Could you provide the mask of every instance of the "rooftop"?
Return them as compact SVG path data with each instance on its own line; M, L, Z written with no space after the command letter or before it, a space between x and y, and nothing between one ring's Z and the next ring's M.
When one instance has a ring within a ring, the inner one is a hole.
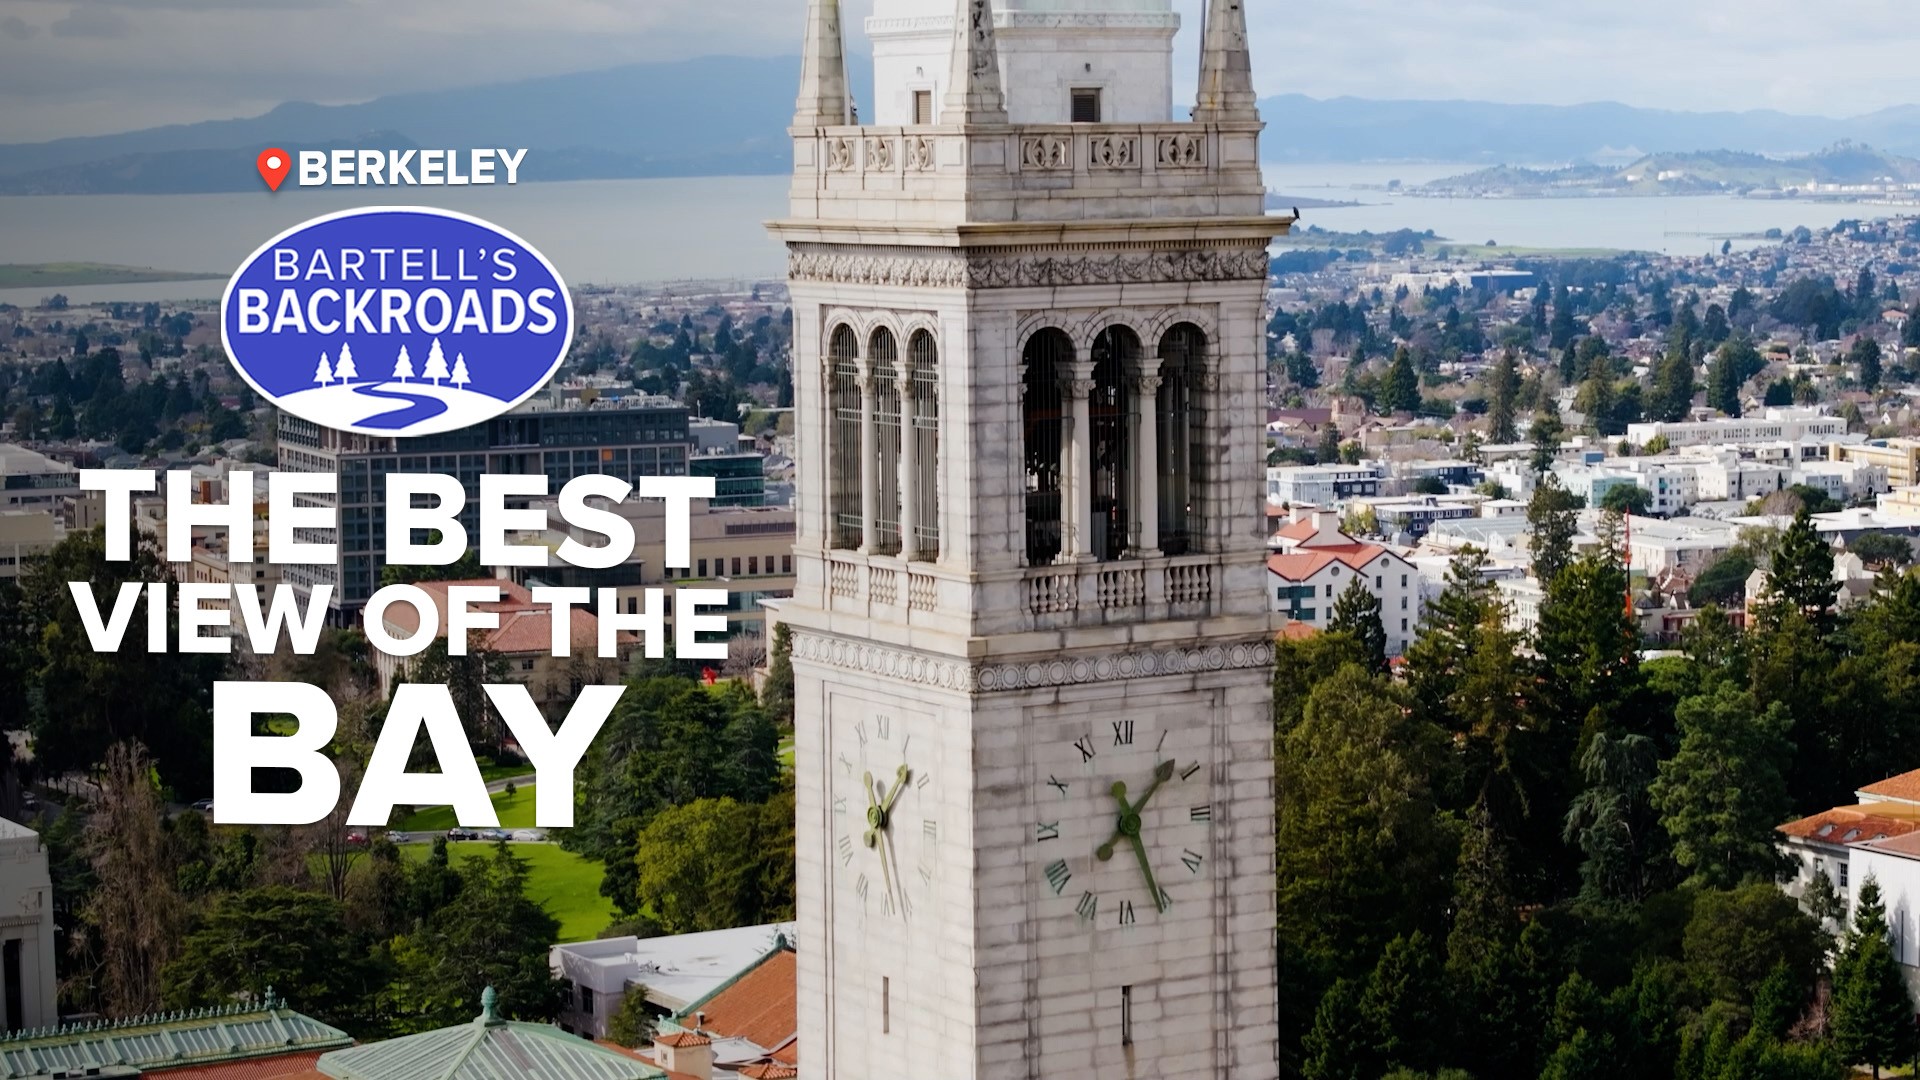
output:
M773 949L777 934L794 941L794 923L746 927L646 939L631 936L553 946L549 962L562 976L603 993L623 992L629 980L646 986L650 1001L676 1012L710 996L735 979Z
M270 990L266 1002L177 1012L0 1035L0 1080L41 1080L59 1072L130 1069L142 1072L188 1066L202 1066L350 1046L352 1041L348 1034L294 1011L273 998Z
M496 1014L494 991L489 986L482 997L482 1011L471 1023L327 1053L320 1058L319 1072L336 1080L561 1080L661 1080L663 1070L565 1032L554 1025L505 1021Z
M1861 788L1856 794L1864 803L1883 801L1920 805L1920 770L1913 770Z

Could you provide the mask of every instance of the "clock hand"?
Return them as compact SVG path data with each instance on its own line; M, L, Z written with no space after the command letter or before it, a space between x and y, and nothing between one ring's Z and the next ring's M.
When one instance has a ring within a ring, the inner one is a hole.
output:
M1167 898L1157 885L1142 841L1136 830L1129 837L1145 879L1149 892L1153 899L1157 911L1164 912L1168 905Z
M881 806L883 815L890 815L892 807L907 783L910 776L910 771L907 765L903 763L898 768L896 774L896 784Z
M885 812L878 804L874 795L874 786L871 771L863 773L863 785L869 805L866 815L868 826L863 835L863 845L873 849L877 843L877 838L885 819Z
M1111 838L1096 848L1095 856L1103 862L1111 859L1116 844L1128 833L1130 821L1133 834L1137 835L1139 828L1139 813L1161 784L1172 777L1176 762L1169 760L1156 767L1153 782L1137 802L1130 805L1126 798L1126 784L1117 780L1111 790L1122 810L1115 832Z

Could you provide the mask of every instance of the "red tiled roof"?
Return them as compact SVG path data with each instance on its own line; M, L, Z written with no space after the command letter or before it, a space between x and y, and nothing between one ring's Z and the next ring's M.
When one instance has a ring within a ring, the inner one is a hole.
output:
M1387 551L1383 546L1368 544L1352 544L1311 548L1291 553L1268 555L1268 566L1271 571L1290 581L1302 581L1312 577L1327 566L1337 560L1354 569L1362 569Z
M1883 799L1920 803L1920 769L1889 778L1860 789L1858 794L1862 796L1876 796Z
M655 1036L655 1042L669 1047L682 1048L710 1045L712 1041L709 1036L691 1031L681 1031Z
M728 1037L743 1038L763 1048L775 1048L790 1039L797 1030L797 971L795 953L787 948L775 951L696 1008L705 1018L701 1023L702 1030Z
M1320 632L1310 624L1297 620L1289 620L1276 635L1277 640L1303 640L1311 637Z
M662 1073L670 1080L702 1080L688 1073L666 1069L648 1055L607 1040L593 1040L597 1045L646 1064Z
M477 579L473 580L420 582L416 584L433 600L438 618L436 637L447 636L448 590L454 586L487 586L499 588L501 596L499 602L472 605L470 610L498 613L500 626L496 629L478 631L487 649L504 654L548 653L551 645L552 609L549 605L535 605L526 587L503 579ZM576 651L598 649L598 623L593 611L576 606L570 610L570 641ZM401 637L407 637L419 629L418 612L409 604L394 604L387 608L382 619ZM636 644L641 639L630 631L620 631L617 640L623 644Z
M1298 521L1294 521L1279 530L1275 535L1279 538L1298 541L1310 539L1317 534L1311 515L1305 515Z
M749 1080L793 1080L799 1073L794 1065L778 1062L770 1062L745 1066L738 1070L739 1074Z
M1877 842L1870 842L1868 846L1877 851L1882 851L1911 858L1920 859L1920 829L1903 835L1891 837Z
M322 1051L310 1051L260 1058L170 1069L149 1069L146 1074L168 1080L307 1080L325 1077L315 1068Z
M1896 817L1873 813L1868 807L1840 807L1810 816L1778 827L1778 831L1792 837L1840 846L1878 839L1903 836L1920 829L1920 824Z

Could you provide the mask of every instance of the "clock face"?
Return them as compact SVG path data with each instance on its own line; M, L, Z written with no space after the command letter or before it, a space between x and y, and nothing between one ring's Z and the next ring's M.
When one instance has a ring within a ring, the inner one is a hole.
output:
M1055 924L1086 930L1117 930L1177 915L1183 902L1198 906L1206 895L1213 809L1209 720L1171 713L1102 717L1057 729L1053 740L1039 751L1031 839L1043 911L1051 906Z
M940 828L935 800L932 739L914 737L912 717L900 710L843 697L834 699L830 799L834 876L854 909L869 917L906 921L931 910L930 895L936 876L935 848Z

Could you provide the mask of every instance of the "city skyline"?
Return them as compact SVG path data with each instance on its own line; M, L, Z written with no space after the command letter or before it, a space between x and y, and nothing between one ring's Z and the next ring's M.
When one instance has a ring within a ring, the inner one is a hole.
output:
M747 0L717 7L670 0L626 5L570 0L532 7L491 0L461 4L454 30L446 0L289 0L257 7L234 0L8 0L0 6L0 142L35 141L258 114L289 101L344 104L400 92L441 89L704 55L791 55L803 8L790 0ZM1920 76L1905 61L1904 37L1874 32L1902 15L1894 0L1845 0L1816 12L1772 0L1753 5L1715 0L1677 8L1642 0L1598 6L1505 0L1425 7L1362 0L1338 6L1251 4L1248 11L1258 93L1566 105L1596 101L1687 111L1771 110L1842 118L1920 101ZM1198 0L1173 0L1184 25L1175 43L1175 98L1190 96L1197 48ZM849 48L863 61L868 48L862 25L875 0L849 0L845 22ZM1525 39L1525 49L1488 54L1489 45ZM304 42L296 54L278 46L287 39Z

